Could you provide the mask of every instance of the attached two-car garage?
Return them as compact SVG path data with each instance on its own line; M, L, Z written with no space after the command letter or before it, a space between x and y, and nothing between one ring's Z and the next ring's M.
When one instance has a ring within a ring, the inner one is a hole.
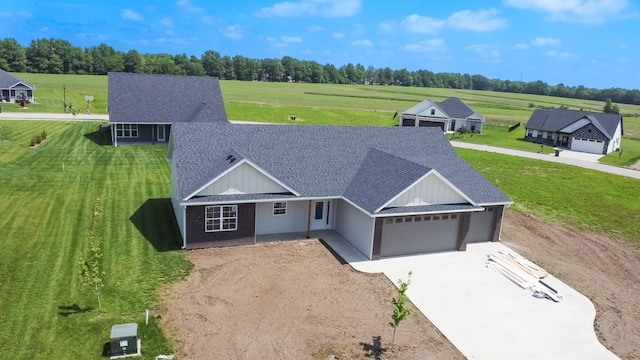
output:
M601 140L587 139L572 137L571 141L571 145L570 149L573 151L578 151L591 153L598 154L603 154L604 145L604 141Z
M454 214L446 214L415 216L395 217L385 218L383 223L380 250L380 257L386 257L422 253L448 251L454 251L458 250L462 236L461 232L466 227L460 225L465 215L453 213ZM484 211L471 213L469 217L468 229L465 238L467 243L489 241L493 240L496 223L496 215L493 208L489 208Z

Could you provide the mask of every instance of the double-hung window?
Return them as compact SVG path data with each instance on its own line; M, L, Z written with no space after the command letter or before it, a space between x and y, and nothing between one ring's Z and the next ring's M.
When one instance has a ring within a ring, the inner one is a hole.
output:
M273 205L273 215L286 215L287 203L285 202L274 202Z
M223 205L219 206L205 206L205 231L209 232L226 231L237 230L237 205Z

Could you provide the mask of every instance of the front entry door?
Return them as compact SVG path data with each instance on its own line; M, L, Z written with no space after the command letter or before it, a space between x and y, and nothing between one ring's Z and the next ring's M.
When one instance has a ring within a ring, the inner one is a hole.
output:
M316 230L331 229L331 201L327 200L325 201L313 201L311 215L311 230Z
M160 142L166 141L166 138L165 125L157 125L157 141Z

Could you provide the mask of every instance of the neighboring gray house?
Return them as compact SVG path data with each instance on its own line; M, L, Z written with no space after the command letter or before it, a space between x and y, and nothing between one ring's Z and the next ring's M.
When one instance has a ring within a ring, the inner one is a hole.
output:
M34 102L34 94L35 86L12 75L5 71L0 69L0 91L1 95L0 100L3 102L17 102L23 99L30 102Z
M108 103L109 119L111 127L112 142L115 146L128 143L164 143L168 141L171 130L171 125L180 122L205 122L228 123L227 117L220 89L218 78L201 76L185 76L129 73L108 73Z
M216 247L256 243L257 235L334 230L370 259L425 252L465 250L468 242L499 241L504 210L512 201L461 158L457 154L440 130L431 128L411 129L406 128L220 124L202 123L176 123L171 134L167 159L171 162L172 184L172 203L185 248Z
M468 130L474 132L481 132L485 118L463 102L458 97L450 97L439 103L428 99L401 113L400 127L439 127L444 132L454 132L464 126Z
M620 143L623 132L623 125L622 116L618 114L599 113L561 109L553 109L551 110L534 110L529 120L525 126L525 141L528 141L545 145L567 148L571 150L599 154L607 154L620 148Z

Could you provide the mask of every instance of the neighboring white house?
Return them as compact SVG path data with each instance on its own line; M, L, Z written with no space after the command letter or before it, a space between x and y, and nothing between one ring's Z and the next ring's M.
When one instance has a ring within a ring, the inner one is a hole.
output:
M457 131L462 127L473 132L481 132L485 118L463 102L458 97L450 97L439 103L433 101L428 99L401 113L400 127L439 127L444 132L452 132Z
M309 125L291 126L208 123L176 123L170 136L168 158L171 163L172 183L172 203L185 248L213 247L254 244L258 235L327 230L335 230L369 259L426 252L465 250L468 242L499 241L504 208L513 202L461 158L457 154L441 131L431 128L410 129L406 128L314 126Z
M599 113L561 109L554 109L550 110L535 110L525 126L525 141L528 141L545 145L567 148L571 150L599 154L607 154L620 148L620 144L623 133L623 123L622 116L618 114Z

